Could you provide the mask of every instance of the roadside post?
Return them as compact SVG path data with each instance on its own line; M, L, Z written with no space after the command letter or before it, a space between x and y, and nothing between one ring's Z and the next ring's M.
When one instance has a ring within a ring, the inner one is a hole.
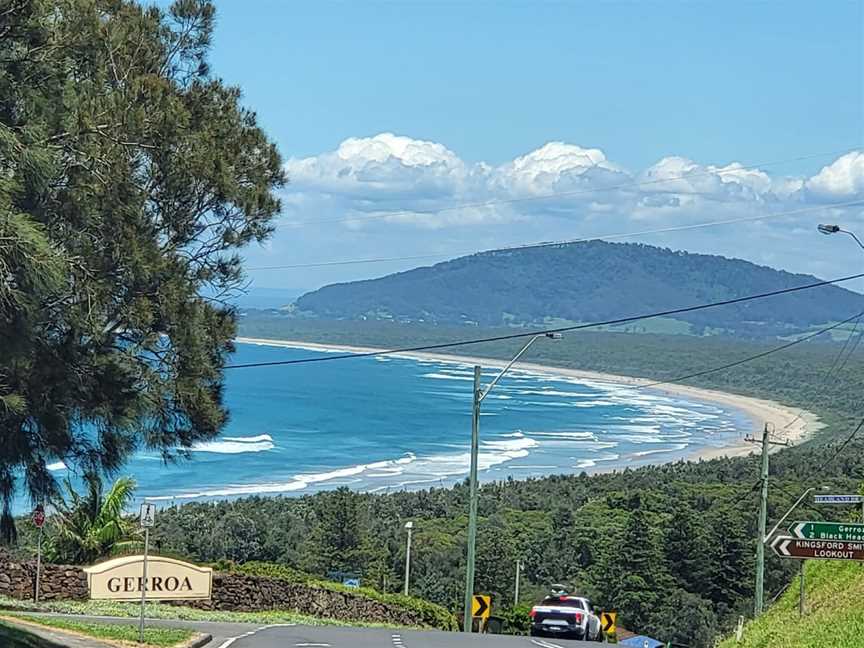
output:
M413 521L409 521L405 523L404 527L407 531L406 559L405 568L404 596L409 596L410 565L411 561L411 546L413 526Z
M804 614L805 602L805 566L806 560L801 560L800 567L799 599L799 618L803 618Z
M41 574L43 529L45 521L45 516L43 504L39 504L35 507L32 520L38 531L37 556L37 563L36 578L34 592L34 601L38 603L40 595Z
M471 621L473 627L473 619L479 619L479 632L485 632L488 620L491 615L491 596L474 594L472 597L471 614Z
M602 611L600 615L601 629L605 640L610 643L617 643L617 625L616 627L617 612L613 611Z
M144 502L140 508L140 525L144 529L145 537L144 552L142 566L141 602L140 609L139 636L139 643L144 643L145 611L145 607L147 588L147 566L149 547L149 529L155 525L155 505Z

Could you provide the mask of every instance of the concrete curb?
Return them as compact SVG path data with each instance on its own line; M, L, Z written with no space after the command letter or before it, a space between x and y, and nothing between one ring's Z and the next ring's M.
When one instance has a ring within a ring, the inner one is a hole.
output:
M182 648L201 648L206 645L212 641L212 636L209 634L200 634L196 637L193 637L190 641L184 644Z

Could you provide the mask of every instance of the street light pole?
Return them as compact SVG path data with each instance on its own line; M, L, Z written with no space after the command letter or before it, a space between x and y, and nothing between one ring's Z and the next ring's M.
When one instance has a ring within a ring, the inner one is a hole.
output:
M478 483L477 472L479 449L479 428L481 403L502 378L537 339L544 337L551 339L561 339L560 333L549 333L534 334L528 341L497 375L484 390L481 386L482 369L479 365L475 365L474 369L471 447L469 477L469 510L466 569L466 581L464 599L463 632L472 632L472 599L474 591L476 547L478 492Z
M838 233L843 233L852 237L860 248L864 249L864 244L853 232L846 230L835 224L819 224L817 228L820 233L827 235Z
M477 516L477 468L478 460L480 407L482 395L480 386L481 376L481 366L474 366L471 444L469 478L469 513L467 546L466 581L464 603L463 632L472 632L472 601L474 585L475 571L476 538Z
M405 523L405 528L407 531L407 538L406 557L405 572L404 595L408 597L409 591L410 570L411 552L411 545L413 526L412 520Z
M519 602L520 586L520 579L522 567L521 559L517 559L516 564L515 584L514 601L514 607L518 606Z

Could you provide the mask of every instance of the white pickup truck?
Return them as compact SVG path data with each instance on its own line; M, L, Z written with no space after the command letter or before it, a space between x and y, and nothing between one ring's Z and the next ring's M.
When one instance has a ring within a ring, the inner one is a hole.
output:
M588 599L580 597L563 594L546 597L540 604L534 606L529 613L531 621L529 633L533 636L551 636L570 637L586 641L594 641L603 642L603 636L599 617L595 614Z

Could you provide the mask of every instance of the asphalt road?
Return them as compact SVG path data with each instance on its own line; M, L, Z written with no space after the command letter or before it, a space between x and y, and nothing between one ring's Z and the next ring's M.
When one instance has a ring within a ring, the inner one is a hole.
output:
M555 639L439 632L326 626L322 627L300 626L263 627L249 634L230 639L221 644L214 644L212 648L496 648L500 646L507 648L573 648L597 646L598 643Z
M167 627L178 627L212 635L212 640L205 648L499 648L586 648L599 645L596 643L562 639L470 634L451 632L403 630L334 626L271 625L147 619L148 625ZM98 617L40 613L39 616L68 616L106 623L135 624L137 619L110 617Z

